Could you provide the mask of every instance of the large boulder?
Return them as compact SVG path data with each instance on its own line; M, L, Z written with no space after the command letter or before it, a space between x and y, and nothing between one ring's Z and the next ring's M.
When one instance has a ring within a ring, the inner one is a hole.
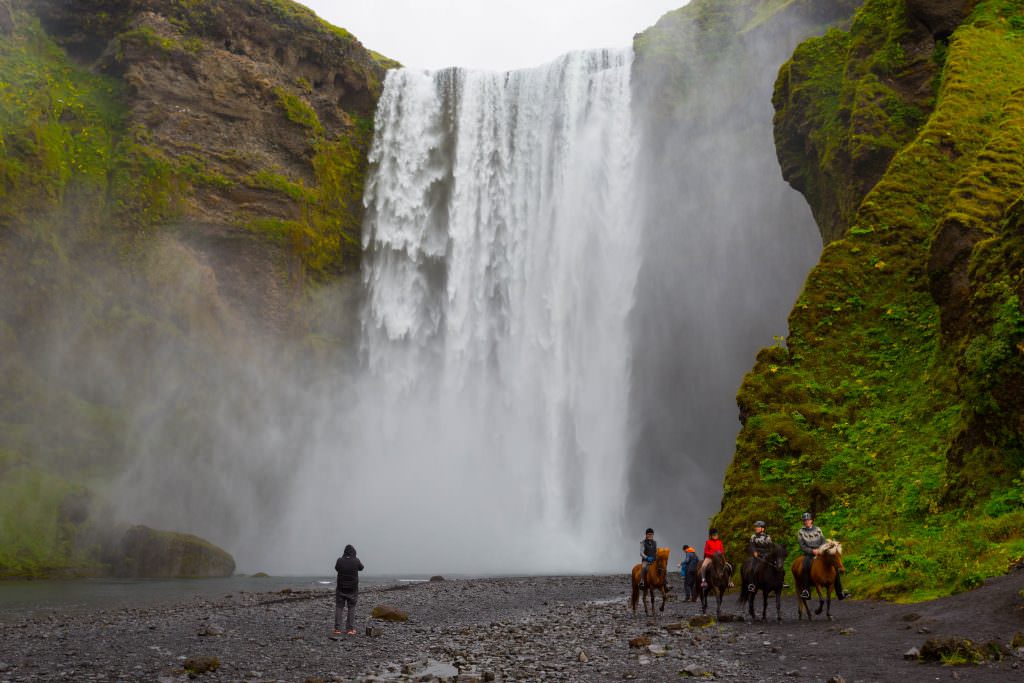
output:
M235 561L230 554L210 542L193 535L175 532L155 530L139 524L128 529L121 540L118 554L113 563L114 574L126 578L210 578L231 576L235 569Z

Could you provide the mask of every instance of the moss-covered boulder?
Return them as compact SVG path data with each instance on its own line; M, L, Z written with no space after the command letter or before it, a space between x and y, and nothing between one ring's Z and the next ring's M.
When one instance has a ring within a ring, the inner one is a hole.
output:
M229 553L202 538L189 534L167 531L160 531L139 525L127 529L120 543L117 557L113 558L114 571L117 576L127 578L210 578L231 576L235 569L235 561Z

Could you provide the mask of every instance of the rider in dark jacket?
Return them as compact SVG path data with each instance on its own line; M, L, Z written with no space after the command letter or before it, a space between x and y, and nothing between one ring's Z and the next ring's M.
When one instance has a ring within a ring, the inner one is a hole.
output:
M657 543L654 538L654 529L648 528L645 533L645 537L642 543L642 549L641 568L639 586L642 590L645 586L645 582L647 567L656 560L657 552Z
M753 557L762 557L767 555L771 550L774 544L769 534L766 533L766 524L762 521L756 521L754 524L754 533L750 538L748 545L748 550Z

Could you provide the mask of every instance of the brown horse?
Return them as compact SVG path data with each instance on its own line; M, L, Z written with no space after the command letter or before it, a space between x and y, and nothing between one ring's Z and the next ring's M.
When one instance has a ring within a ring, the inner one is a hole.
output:
M834 540L828 539L819 549L819 554L815 556L810 569L810 582L815 588L820 603L814 614L820 615L824 606L828 620L832 620L830 609L831 595L838 573L844 570L842 559L842 545ZM791 570L798 593L798 619L803 619L803 611L807 614L808 620L812 619L807 600L799 596L800 588L806 585L803 579L804 556L796 558L792 565ZM825 587L825 597L823 602L821 587Z
M721 617L721 606L724 594L729 586L732 573L732 567L726 561L723 553L715 553L711 558L711 562L706 568L701 578L707 585L702 582L699 592L701 603L702 614L706 614L707 608L708 594L712 591L716 591L717 605L716 616Z
M654 595L656 590L660 589L662 594L662 602L659 610L664 612L667 595L666 578L670 548L665 547L657 549L657 555L654 562L648 565L644 579L645 586L643 592L643 604L646 616L648 613L647 598L650 597L650 614L656 616L654 608ZM637 564L632 568L631 579L632 587L631 606L635 616L637 603L640 596L640 586L641 564Z

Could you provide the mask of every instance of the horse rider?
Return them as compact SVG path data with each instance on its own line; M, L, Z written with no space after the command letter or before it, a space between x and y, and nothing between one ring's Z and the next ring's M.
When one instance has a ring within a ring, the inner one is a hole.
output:
M748 545L748 549L752 557L757 558L761 558L768 555L771 551L774 544L770 536L766 531L766 522L758 520L754 524L754 532L750 538Z
M706 542L704 548L704 557L699 569L699 574L701 579L700 588L707 588L708 585L705 576L706 569L712 562L712 556L719 553L724 555L724 543L719 537L718 530L712 527L709 531L709 538Z
M642 591L645 587L646 574L648 566L655 561L657 554L657 543L654 538L654 530L651 528L646 528L645 537L642 542L642 550L641 567L639 587Z
M810 599L811 577L811 567L814 557L820 554L820 547L825 541L822 531L814 523L813 515L808 511L802 514L803 526L798 532L798 542L804 557L803 570L801 576L800 597L804 599ZM835 581L836 596L840 600L847 598L850 594L842 589L840 573L837 569Z

